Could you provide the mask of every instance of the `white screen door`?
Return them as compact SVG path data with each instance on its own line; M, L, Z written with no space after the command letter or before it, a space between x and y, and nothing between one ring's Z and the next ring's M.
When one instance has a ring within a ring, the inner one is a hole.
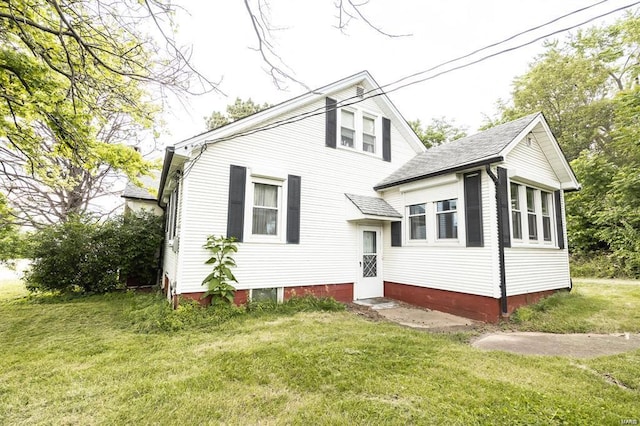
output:
M381 266L381 229L378 227L359 227L359 279L355 291L355 299L362 299L383 296L383 286Z

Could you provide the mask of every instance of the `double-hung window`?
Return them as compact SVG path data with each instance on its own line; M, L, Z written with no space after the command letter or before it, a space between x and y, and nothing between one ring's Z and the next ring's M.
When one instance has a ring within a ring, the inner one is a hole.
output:
M436 216L438 232L438 239L454 239L458 238L457 202L457 199L450 199L437 202L437 209Z
M528 228L529 240L538 240L537 221L537 212L535 196L535 189L528 187L526 189L527 210L528 216Z
M381 147L377 145L381 143L379 137L382 133L382 119L374 113L365 111L355 108L340 108L338 128L339 130L338 138L340 147L370 154L378 154Z
M275 185L271 185L262 183L254 183L253 211L252 230L252 234L257 235L278 235L279 200L279 187Z
M520 204L519 190L520 186L512 182L510 185L511 194L512 224L512 233L514 239L522 239L522 224Z
M542 191L540 192L541 198L541 204L543 235L544 241L550 242L552 240L551 231L551 217L550 213L551 209L551 194L547 192Z
M374 118L365 115L363 118L363 129L362 133L363 143L362 147L363 151L371 153L375 153L376 141L376 122Z
M426 204L417 204L409 206L409 217L410 239L413 240L426 240Z
M352 148L354 148L355 138L355 113L349 110L341 109L341 128L340 140L341 146Z

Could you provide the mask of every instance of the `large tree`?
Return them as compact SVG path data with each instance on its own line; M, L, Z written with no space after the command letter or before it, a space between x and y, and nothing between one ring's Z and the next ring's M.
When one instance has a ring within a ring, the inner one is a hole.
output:
M216 89L213 85L192 70L182 52L172 40L171 3L160 0L135 1L131 0L5 0L0 3L0 160L0 181L3 191L15 206L14 212L24 224L38 225L66 219L70 213L82 213L93 198L107 189L105 178L119 172L136 181L139 174L148 173L154 166L133 149L134 135L153 128L158 110L156 94L168 89L180 93ZM151 30L163 37L165 42L161 47ZM194 88L194 74L200 86Z
M515 79L511 102L501 104L499 117L490 125L542 110L562 148L572 165L583 187L581 191L567 196L567 212L570 247L575 254L607 256L613 260L620 274L640 277L640 185L640 123L638 119L640 111L640 18L632 13L609 26L591 28L577 33L564 43L555 42L547 44L546 51L535 60L526 74Z
M429 148L467 136L466 135L466 128L457 126L454 120L450 120L445 117L433 118L430 123L424 126L420 120L410 121L408 123L425 146Z
M254 103L251 98L245 101L237 97L233 104L229 104L226 108L226 114L215 110L209 117L205 117L205 121L207 130L212 130L237 120L261 111L270 107L271 105L267 103L259 104Z

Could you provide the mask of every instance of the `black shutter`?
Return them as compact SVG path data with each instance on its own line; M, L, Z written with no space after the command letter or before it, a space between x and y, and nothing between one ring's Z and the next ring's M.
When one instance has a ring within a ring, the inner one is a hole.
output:
M502 226L500 238L501 238L504 247L511 247L510 224L509 216L510 208L510 202L508 192L509 183L507 169L499 167L497 168L498 176L498 183L497 187L498 195L498 213L500 216L499 223L502 222Z
M391 246L394 247L400 247L402 244L402 228L401 223L402 222L399 221L395 222L391 222Z
M391 160L391 135L390 137L391 129L391 124L389 119L382 117L382 150L383 160L390 162Z
M337 130L337 111L336 107L337 103L336 100L326 97L326 120L325 139L325 143L327 147L336 148Z
M300 207L301 185L301 176L288 175L287 207L287 243L294 244L299 244L300 236Z
M464 174L464 194L465 210L466 232L466 237L467 247L483 247L483 231L482 208L481 177L481 172L477 172Z
M556 219L557 235L558 249L565 249L564 232L564 216L562 212L561 195L561 191L557 189L554 193L555 219Z
M231 165L230 169L229 190L227 228L227 238L235 237L238 242L242 242L243 240L245 197L246 175L246 167Z

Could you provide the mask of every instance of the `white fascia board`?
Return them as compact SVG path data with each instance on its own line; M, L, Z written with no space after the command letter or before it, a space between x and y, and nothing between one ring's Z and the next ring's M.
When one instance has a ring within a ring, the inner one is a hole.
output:
M246 130L301 107L319 98L324 97L358 83L365 81L372 85L373 80L367 71L364 71L316 90L304 94L281 103L265 110L226 125L220 128L203 133L177 143L175 146L177 152L179 148L190 147L195 148L206 142L215 142L215 140L229 137L241 131ZM316 112L324 112L324 106L323 106Z
M563 167L562 171L570 180L571 184L564 188L563 189L575 190L580 188L579 182L569 164L542 113L539 113L526 128L521 132L502 150L501 154L505 159L509 153L538 125L542 126L550 143L552 151L551 153L547 152L547 147L543 148L545 155L551 154L556 156L560 161ZM551 163L549 164L553 167ZM556 170L556 175L558 174Z
M383 93L373 98L381 109L398 129L405 139L409 141L416 153L427 150L401 114L367 71L363 71L359 73L300 96L291 99L268 109L245 118L228 124L218 129L203 133L177 143L174 151L192 152L205 143L214 143L218 140L233 137L234 135L258 126L263 123L300 108L314 101L358 84L363 84L368 92L377 93ZM324 113L324 105L310 114L319 113Z

